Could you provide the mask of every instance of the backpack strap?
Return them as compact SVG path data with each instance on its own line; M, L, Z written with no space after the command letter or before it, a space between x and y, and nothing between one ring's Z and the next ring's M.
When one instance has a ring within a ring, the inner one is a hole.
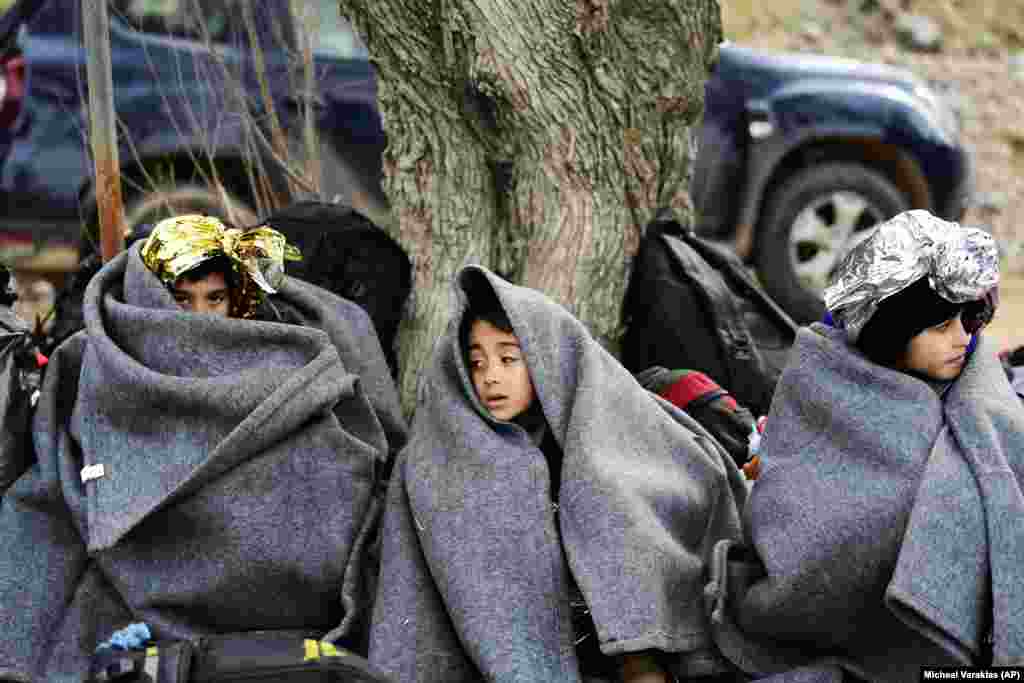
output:
M799 326L785 311L758 286L743 264L736 255L688 230L682 230L677 236L693 249L714 268L729 280L734 289L747 298L752 300L782 328L790 333L791 339L795 340Z

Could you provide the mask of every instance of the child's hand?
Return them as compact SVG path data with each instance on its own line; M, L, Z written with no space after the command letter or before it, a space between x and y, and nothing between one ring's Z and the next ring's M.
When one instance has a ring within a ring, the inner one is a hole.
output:
M648 388L657 387L656 393L685 411L712 435L733 458L739 466L748 460L747 438L755 424L754 418L748 409L738 404L733 396L703 372L688 370L669 371L658 368L652 368L637 376Z
M746 479L750 481L757 480L760 474L761 464L759 456L755 456L741 467Z
M661 667L653 655L644 652L626 654L622 656L621 675L621 683L671 683L671 678Z

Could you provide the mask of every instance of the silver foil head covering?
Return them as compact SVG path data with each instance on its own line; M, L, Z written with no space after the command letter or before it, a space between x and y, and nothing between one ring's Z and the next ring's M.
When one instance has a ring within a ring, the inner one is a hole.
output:
M996 288L999 280L998 253L994 239L987 232L940 219L925 210L913 210L902 213L879 225L872 234L848 253L833 274L831 283L824 291L825 304L837 324L846 330L849 341L855 344L864 327L874 314L881 302L927 275L932 290L955 305L982 299Z

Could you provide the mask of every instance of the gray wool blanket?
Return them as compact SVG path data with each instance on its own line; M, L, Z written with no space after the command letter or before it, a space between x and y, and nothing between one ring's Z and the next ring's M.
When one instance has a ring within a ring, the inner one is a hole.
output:
M982 338L957 381L941 389L912 376L871 363L847 345L841 332L818 325L800 331L792 358L778 386L764 435L761 475L754 486L745 512L746 548L723 542L717 549L709 590L718 646L734 663L755 676L781 672L823 657L871 681L918 681L921 666L984 664L989 636L995 665L1024 665L1024 494L1024 408L1014 394L990 346ZM771 680L790 681L784 673Z
M311 321L311 327L181 312L166 288L146 269L134 249L113 260L89 283L84 304L86 330L69 339L51 358L33 426L37 463L5 494L0 509L0 680L81 682L96 644L129 622L146 621L158 638L186 638L213 633L276 630L347 636L369 613L369 597L364 589L366 548L375 525L374 483L389 454L388 430L399 440L403 433L397 398L367 316L358 307L305 283L287 279L276 299Z
M646 391L568 312L538 292L509 284L481 267L469 266L460 273L457 286L462 307L438 345L426 374L410 440L393 475L383 529L382 571L371 633L370 661L404 681L580 681L567 595L570 571L591 610L602 652L611 655L653 648L677 655L673 666L684 673L707 673L717 666L702 601L706 563L716 541L740 537L740 513L747 489L729 455L688 416ZM493 290L513 325L546 420L564 455L561 475L559 528L550 501L548 464L543 454L519 425L492 419L476 397L458 342L458 325L468 297L488 287Z

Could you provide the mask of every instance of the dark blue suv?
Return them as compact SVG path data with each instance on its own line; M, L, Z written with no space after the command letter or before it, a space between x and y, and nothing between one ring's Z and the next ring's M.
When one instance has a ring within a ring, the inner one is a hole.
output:
M240 223L255 220L257 215L298 195L339 196L381 220L388 213L379 182L384 137L376 104L376 81L365 50L340 18L334 0L307 0L312 28L304 32L288 0L110 0L110 42L126 214L129 227L170 211L199 210L232 217ZM0 20L4 88L0 100L0 229L8 239L30 239L36 243L76 243L95 216L93 170L87 138L86 57L81 34L81 0L18 0ZM306 87L301 36L311 36L312 87ZM318 158L319 188L302 177L309 158ZM308 139L317 139L318 154L307 154ZM303 127L306 119L313 123L315 138Z
M320 196L342 196L379 222L387 220L388 206L380 188L381 154L385 143L377 110L375 77L366 52L339 16L335 0L109 0L115 103L121 122L121 156L129 225L145 223L170 210L202 210L242 221L267 211L267 195L281 203L307 190L296 178L306 133L302 121L311 120L319 137ZM730 244L757 269L764 286L794 318L805 322L821 316L820 292L834 264L875 224L907 208L925 208L951 220L962 217L970 192L968 157L960 142L958 117L940 92L904 70L828 57L772 54L724 44L706 86L706 108L692 190L702 234ZM0 21L0 72L5 82L0 100L0 234L73 242L95 215L92 172L85 132L85 56L81 38L80 0L18 0ZM302 79L300 36L312 35L313 87ZM294 7L312 11L315 27L300 30Z

